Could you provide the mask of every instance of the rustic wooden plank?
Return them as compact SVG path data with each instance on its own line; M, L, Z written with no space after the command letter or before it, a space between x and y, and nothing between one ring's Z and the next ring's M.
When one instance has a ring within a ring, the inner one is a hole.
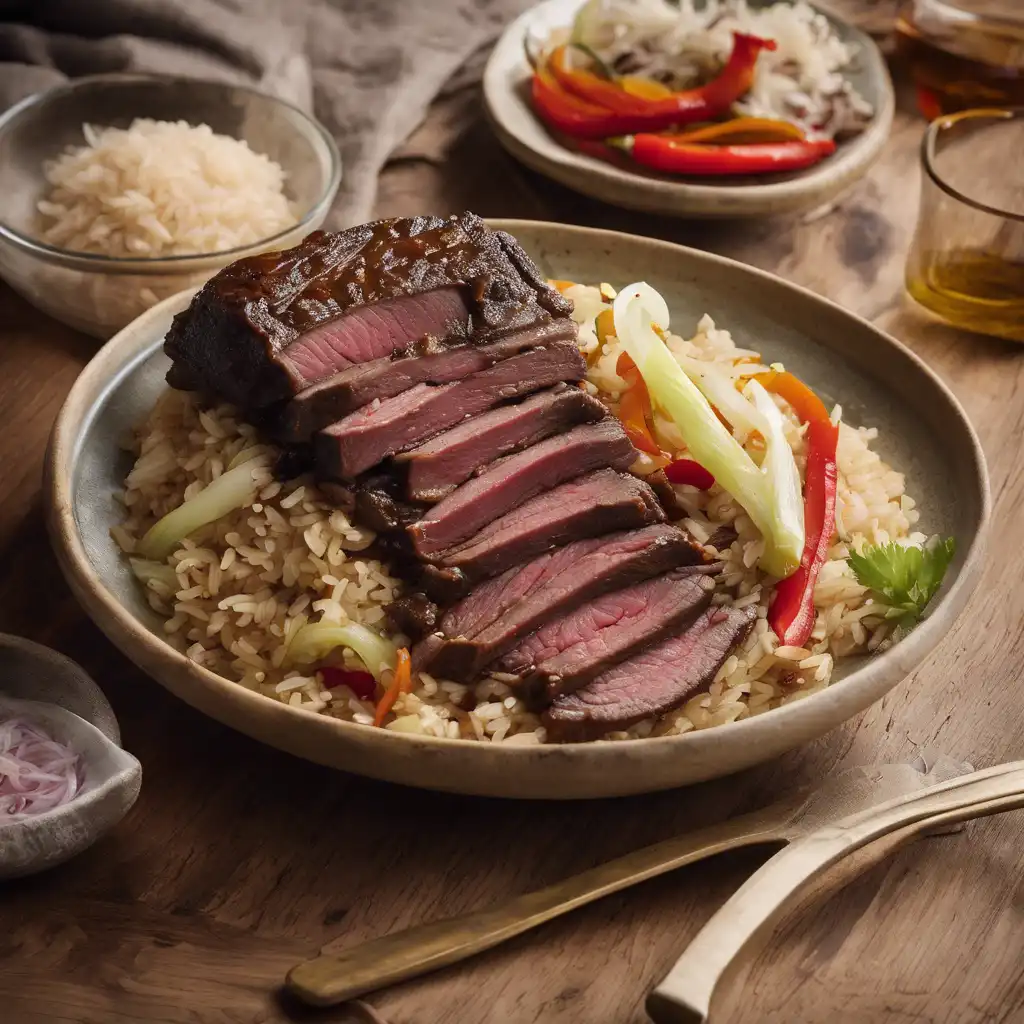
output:
M415 792L334 773L262 747L186 709L132 667L97 632L67 594L39 518L39 472L47 434L59 404L95 344L41 317L8 290L0 291L0 467L0 627L47 642L82 662L107 692L146 774L140 803L115 832L81 858L43 877L0 887L0 1019L11 1024L141 1024L149 1021L253 1024L298 1019L273 996L287 966L296 959L428 919L479 907L681 830L735 813L847 765L909 757L920 744L933 745L981 766L1018 756L1024 717L1018 695L1023 651L1020 536L1024 535L1023 369L1018 348L935 324L902 297L902 262L916 214L919 123L904 95L890 145L876 168L827 212L749 224L675 223L602 207L525 171L501 151L482 121L474 89L447 98L381 179L380 215L469 208L486 215L559 219L664 237L720 252L782 274L872 318L909 344L952 385L980 431L991 465L996 518L988 573L967 614L922 668L866 713L821 740L770 765L682 792L564 807L504 803ZM715 1007L715 1020L743 1022L1002 1022L1024 1018L1024 985L1019 968L1024 847L1021 817L1009 815L907 849L853 881L840 895L812 900L732 982ZM684 870L578 912L456 969L382 993L372 1000L393 1024L643 1022L643 998L708 916L762 859L750 850Z

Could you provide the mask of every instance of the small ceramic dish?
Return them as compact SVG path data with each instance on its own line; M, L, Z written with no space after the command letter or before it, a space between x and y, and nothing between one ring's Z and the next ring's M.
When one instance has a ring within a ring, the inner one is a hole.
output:
M664 789L736 772L818 737L885 695L947 635L980 576L989 518L988 474L979 441L953 394L919 358L874 326L820 297L766 273L720 257L655 240L564 225L523 221L490 222L514 235L548 277L585 282L646 280L663 294L683 334L707 312L744 347L762 350L792 369L830 403L841 400L848 422L879 427L878 452L907 477L907 492L916 497L923 530L957 539L956 557L923 623L883 654L842 659L830 687L773 710L726 725L679 735L629 741L519 746L427 737L358 725L274 701L200 667L168 643L162 626L109 532L124 513L114 499L133 460L119 446L131 429L144 419L163 390L169 362L160 345L173 317L192 297L187 293L154 308L105 346L79 377L57 419L46 460L47 519L54 549L71 588L89 615L116 645L152 677L197 709L270 745L323 764L405 784L481 795L552 799L605 797Z
M113 74L84 77L24 100L0 116L0 274L19 293L45 313L85 333L105 339L159 301L186 288L199 285L223 267L245 255L293 246L322 223L341 184L341 165L337 147L326 129L310 115L282 100L244 86L154 75ZM70 251L46 244L35 236L36 205L46 187L42 163L56 157L68 146L83 145L82 123L125 128L136 118L207 124L217 133L240 139L278 163L286 173L285 190L297 215L297 223L281 232L248 246L219 252L158 258L124 258Z
M0 819L0 879L29 875L60 864L86 849L121 820L135 802L141 785L141 764L121 747L118 726L110 705L95 683L79 666L57 652L18 637L0 634L0 715L21 715L33 721L54 739L71 746L81 755L84 766L83 785L73 801L47 812L8 821Z
M671 177L620 168L597 158L568 149L549 132L531 109L528 89L531 72L524 50L524 37L541 38L570 24L583 0L547 0L523 14L506 29L488 60L483 82L485 109L497 136L510 153L527 166L576 191L616 206L664 215L707 218L769 216L817 206L831 199L865 173L880 153L889 133L895 110L894 92L883 56L869 36L823 10L841 40L858 48L855 63L843 72L874 109L874 117L865 131L840 145L833 155L805 171L790 174L731 179L728 183ZM752 9L770 5L771 0L748 0Z

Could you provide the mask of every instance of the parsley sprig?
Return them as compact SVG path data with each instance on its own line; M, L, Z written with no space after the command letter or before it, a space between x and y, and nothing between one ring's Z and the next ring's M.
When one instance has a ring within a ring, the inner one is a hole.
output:
M918 622L926 607L938 590L955 552L955 538L942 539L933 536L923 547L905 546L894 543L865 547L859 552L851 552L848 561L858 581L891 607L890 618L899 618L899 625L904 629L909 629Z

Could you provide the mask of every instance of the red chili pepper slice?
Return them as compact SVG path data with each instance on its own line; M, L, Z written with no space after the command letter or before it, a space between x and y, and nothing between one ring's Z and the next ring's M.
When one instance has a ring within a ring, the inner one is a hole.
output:
M756 174L797 170L811 166L835 151L835 142L829 139L731 145L715 145L678 141L667 135L637 134L631 140L625 139L621 146L642 166L668 173L700 176Z
M705 85L693 89L672 93L662 98L649 98L638 96L635 89L626 90L617 82L603 78L587 70L570 68L566 63L566 47L559 47L553 53L549 62L551 72L563 90L582 100L620 116L632 125L626 132L656 131L672 126L713 119L727 112L733 103L748 91L752 85L757 58L762 49L775 50L776 42L743 33L734 33L733 47L729 58L721 73Z
M664 471L670 482L679 485L689 485L705 491L711 488L715 483L713 475L698 463L689 459L678 459L666 466Z
M835 524L837 477L836 455L839 430L832 422L824 405L815 393L789 372L772 371L755 377L768 390L780 395L790 404L802 422L807 423L807 459L804 490L805 546L800 565L794 573L777 584L768 615L769 624L783 645L802 647L810 636L815 620L813 592L821 567L827 559Z
M352 670L327 665L319 670L327 689L334 689L341 686L347 686L356 697L362 700L371 700L376 694L376 682L372 674L364 671Z

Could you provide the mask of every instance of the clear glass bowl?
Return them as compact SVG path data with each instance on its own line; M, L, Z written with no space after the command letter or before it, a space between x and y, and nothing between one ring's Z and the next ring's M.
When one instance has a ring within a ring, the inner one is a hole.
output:
M74 328L100 338L108 338L155 303L183 289L198 286L224 266L245 255L292 246L322 224L340 185L341 167L337 146L322 125L295 106L244 86L161 76L119 74L86 77L22 101L0 116L0 276L37 308ZM137 117L208 124L215 132L241 139L279 164L287 174L285 190L300 218L293 227L250 246L208 254L149 259L118 258L68 251L47 245L35 238L36 204L46 189L42 166L70 145L83 145L82 125L126 127Z

